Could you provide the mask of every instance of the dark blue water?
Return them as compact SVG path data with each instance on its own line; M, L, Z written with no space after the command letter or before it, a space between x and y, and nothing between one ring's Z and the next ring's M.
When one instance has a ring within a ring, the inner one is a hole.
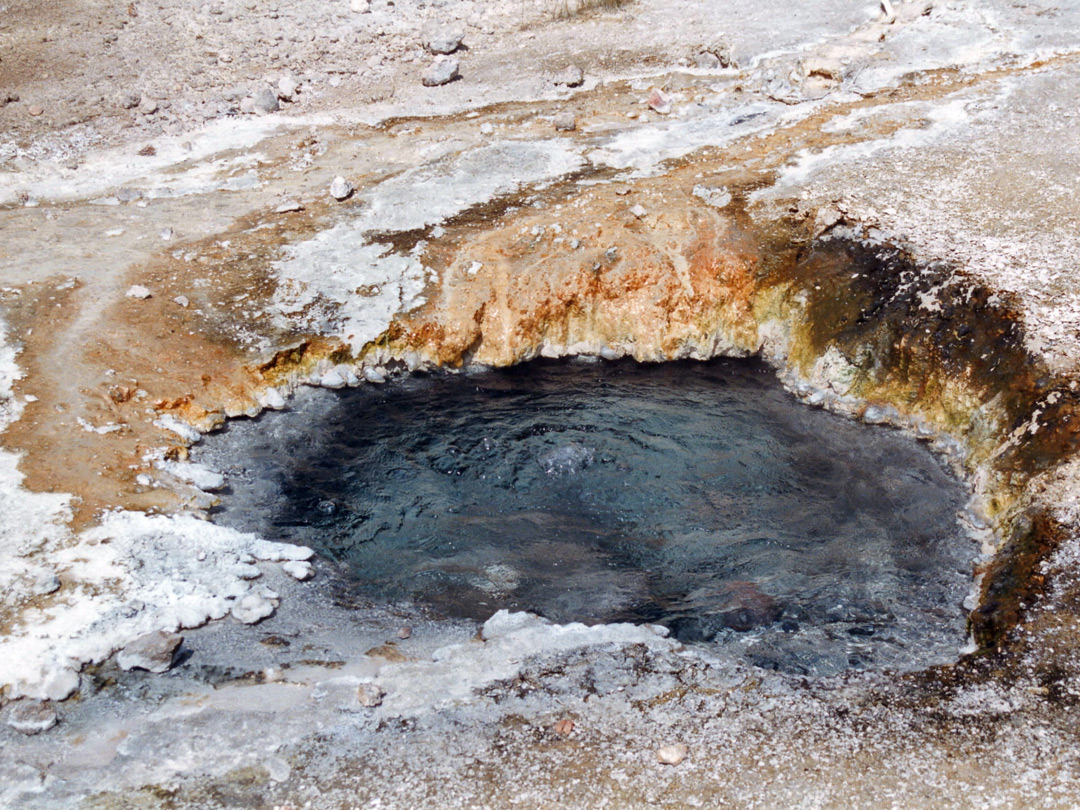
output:
M849 668L914 668L954 659L966 636L962 602L970 587L974 549L955 520L966 493L924 446L893 431L869 428L796 403L765 366L747 360L652 365L543 361L503 371L419 376L343 392L321 392L302 398L296 410L236 424L209 442L199 459L226 471L231 487L217 521L307 545L351 567L357 593L382 601L423 603L447 615L485 619L498 609L530 610L561 622L652 622L667 625L681 640L724 646L746 661L787 671L821 675Z

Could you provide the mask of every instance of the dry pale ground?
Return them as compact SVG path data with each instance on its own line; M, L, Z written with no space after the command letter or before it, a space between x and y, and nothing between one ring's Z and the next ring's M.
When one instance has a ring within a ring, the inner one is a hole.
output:
M300 553L204 522L216 474L184 462L199 429L281 405L298 383L342 385L379 368L459 360L506 364L536 353L632 354L642 359L764 350L807 399L827 388L832 406L861 413L863 404L842 397L835 366L796 363L752 294L777 240L826 232L903 249L925 273L923 311L933 317L953 282L981 286L1015 318L1020 351L1056 397L1076 388L1080 302L1075 276L1080 146L1074 122L1080 12L1063 2L946 2L653 2L587 10L524 2L262 2L4 2L0 14L0 160L0 292L3 408L0 680L8 718L29 706L60 723L39 735L0 730L0 805L14 807L999 807L1075 807L1080 778L1074 705L1080 692L1077 628L1078 500L1067 412L1042 472L1022 480L999 510L989 502L1005 488L984 445L971 451L972 520L991 547L1025 509L1054 519L1054 541L1028 571L1020 622L993 649L917 676L860 675L809 682L731 665L634 627L559 628L519 615L477 627L345 600L331 565L316 562L313 581L297 582L278 563ZM186 654L167 675L120 671L111 655L138 634L184 628ZM427 37L457 26L465 33L458 81L424 88ZM271 115L249 114L251 95L290 77L300 88ZM999 445L1005 455L1052 432L1037 414ZM656 763L656 748L684 742L690 755L676 767ZM338 174L357 187L342 203L326 193ZM365 682L385 692L379 707L356 700ZM555 81L571 65L585 74L576 89ZM577 128L557 132L555 116L570 112ZM394 341L370 347L393 324ZM703 316L700 301L725 302Z

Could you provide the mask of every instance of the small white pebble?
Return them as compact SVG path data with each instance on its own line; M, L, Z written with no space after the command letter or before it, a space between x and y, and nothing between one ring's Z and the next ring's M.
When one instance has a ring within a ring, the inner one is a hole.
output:
M688 757L689 749L685 744L674 744L665 746L657 750L656 755L657 760L660 764L671 765L679 765Z
M368 708L375 708L382 704L385 693L383 689L378 685L373 683L363 683L358 686L357 693L357 699L361 706Z
M282 564L282 569L288 574L294 578L301 581L311 578L314 574L314 569L308 561L292 560Z
M152 294L150 290L144 286L140 285L133 285L126 291L126 296L139 299L148 299L152 297Z

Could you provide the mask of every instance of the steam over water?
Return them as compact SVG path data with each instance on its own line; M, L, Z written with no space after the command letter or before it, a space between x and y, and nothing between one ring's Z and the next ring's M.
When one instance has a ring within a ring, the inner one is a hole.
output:
M763 365L745 360L653 365L543 361L503 371L418 376L375 387L300 396L295 410L236 424L208 442L199 459L227 472L231 488L217 521L308 545L351 567L357 593L376 600L418 602L449 615L485 619L499 608L534 611L558 622L649 622L667 625L681 640L716 645L752 663L793 672L824 675L848 668L911 669L954 659L966 636L962 602L970 586L974 549L955 521L965 492L922 445L893 431L869 428L794 402Z

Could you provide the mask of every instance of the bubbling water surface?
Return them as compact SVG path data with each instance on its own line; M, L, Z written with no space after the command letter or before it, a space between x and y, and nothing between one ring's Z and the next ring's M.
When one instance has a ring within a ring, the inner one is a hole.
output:
M376 387L299 396L296 409L234 424L207 442L198 459L225 470L230 484L218 522L307 545L350 566L357 594L383 601L424 603L449 616L485 619L499 608L534 611L557 622L659 622L685 642L707 643L757 665L816 676L853 668L910 670L955 659L966 637L962 602L970 588L974 546L957 525L965 490L923 445L892 430L874 429L799 404L781 387L770 370L754 360L657 364L540 361L485 373L416 375Z

